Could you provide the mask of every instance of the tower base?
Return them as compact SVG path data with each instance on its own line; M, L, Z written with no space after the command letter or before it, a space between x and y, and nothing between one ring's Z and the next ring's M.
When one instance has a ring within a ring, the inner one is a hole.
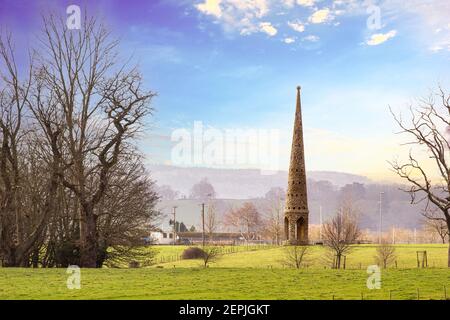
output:
M305 245L309 243L308 238L308 211L305 210L301 212L285 212L285 232L287 243L293 245Z

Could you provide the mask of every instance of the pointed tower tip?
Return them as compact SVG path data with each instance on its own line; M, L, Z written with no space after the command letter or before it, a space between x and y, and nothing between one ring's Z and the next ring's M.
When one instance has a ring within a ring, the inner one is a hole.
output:
M300 91L301 90L301 86L297 86L297 91Z

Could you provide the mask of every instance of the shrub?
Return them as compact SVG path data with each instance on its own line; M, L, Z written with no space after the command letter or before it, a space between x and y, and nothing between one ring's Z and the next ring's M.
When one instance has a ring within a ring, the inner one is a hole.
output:
M181 257L183 259L203 259L205 255L205 253L201 248L197 247L190 247L186 249L185 249L182 254Z

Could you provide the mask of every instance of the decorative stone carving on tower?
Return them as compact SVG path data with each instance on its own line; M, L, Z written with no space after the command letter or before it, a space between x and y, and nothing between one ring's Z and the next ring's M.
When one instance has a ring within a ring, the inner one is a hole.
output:
M300 92L301 88L298 85L294 127L288 180L288 184L285 207L285 232L286 238L289 244L308 244L308 217L309 213L307 199L306 173L305 169L304 150Z

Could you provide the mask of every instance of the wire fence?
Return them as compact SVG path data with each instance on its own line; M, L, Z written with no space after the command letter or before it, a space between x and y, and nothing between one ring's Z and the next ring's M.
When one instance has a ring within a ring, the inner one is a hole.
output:
M436 288L434 291L429 288L425 289L419 287L413 288L410 291L389 289L378 292L378 290L374 290L374 292L361 291L358 296L356 292L354 295L350 296L346 294L333 293L328 297L324 297L324 299L337 300L450 300L448 290L446 285L444 285L440 288Z

